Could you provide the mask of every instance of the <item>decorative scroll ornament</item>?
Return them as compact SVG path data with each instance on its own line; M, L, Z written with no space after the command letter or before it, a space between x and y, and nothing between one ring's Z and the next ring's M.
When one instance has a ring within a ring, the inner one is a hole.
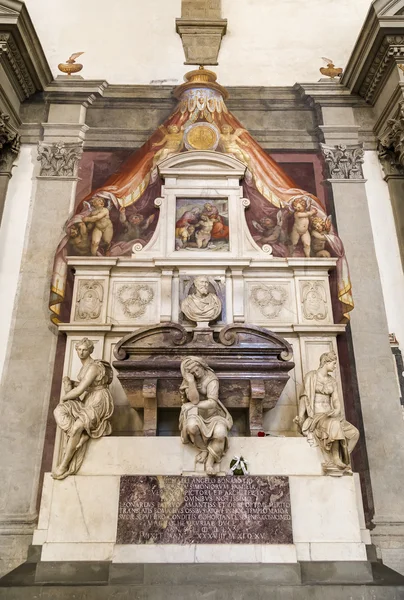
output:
M39 143L37 160L41 162L40 176L45 176L68 177L75 176L77 172L78 163L83 151L82 143L69 143L59 142L54 144Z
M386 175L402 174L404 165L404 102L400 102L392 118L387 120L385 128L379 138L378 152L379 158Z
M87 281L80 281L80 285L78 294L76 315L76 319L85 320L92 320L96 319L100 316L103 299L104 291L102 284L98 281L91 280Z
M270 286L264 285L254 286L251 291L251 299L256 305L264 316L270 319L277 318L288 298L288 294L285 287L273 285Z
M126 316L132 319L142 316L146 311L147 306L151 303L154 297L154 292L152 288L146 284L140 285L134 285L128 284L120 287L117 293L117 297L123 311Z
M341 144L334 146L329 146L325 144L321 144L322 151L328 166L330 178L339 180L342 179L348 180L363 179L362 165L364 161L364 154L363 143L353 146L349 146Z
M304 317L308 320L316 320L314 321L324 320L327 316L328 310L325 290L322 282L314 281L306 281L303 286L303 295L302 300Z

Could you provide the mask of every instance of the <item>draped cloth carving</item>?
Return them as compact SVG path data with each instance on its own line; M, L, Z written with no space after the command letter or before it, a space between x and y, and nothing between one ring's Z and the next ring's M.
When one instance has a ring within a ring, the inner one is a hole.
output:
M204 69L199 69L186 74L187 82L176 88L175 95L179 100L178 106L163 124L154 132L146 143L126 161L117 173L110 177L102 187L94 191L78 205L75 213L66 224L66 230L88 218L90 201L95 195L102 196L110 208L110 217L114 224L114 236L105 250L105 254L111 256L131 255L133 244L136 240L121 242L115 234L119 229L119 214L124 210L128 216L142 209L147 224L152 217L153 228L157 225L158 215L152 216L154 201L161 194L161 181L158 175L158 162L174 154L188 151L184 142L184 133L193 123L208 122L216 128L221 139L216 151L232 154L247 166L243 187L244 197L251 201L246 216L247 224L252 234L257 232L253 225L262 219L266 219L265 223L273 222L287 234L293 228L293 215L290 208L295 196L303 196L316 212L318 218L327 219L326 210L317 197L299 188L295 184L242 126L235 116L227 109L225 101L229 94L216 81L216 75ZM340 312L339 320L346 318L353 305L349 272L342 243L332 226L326 237L327 249L331 255L338 258L337 267L338 295ZM58 247L53 273L51 307L56 323L60 310L60 302L64 299L66 274L66 260L69 239L66 234ZM272 242L273 256L289 256L284 234ZM255 237L257 244L263 246L266 234ZM147 234L139 226L136 231L148 241ZM303 256L302 250L298 247L294 256Z

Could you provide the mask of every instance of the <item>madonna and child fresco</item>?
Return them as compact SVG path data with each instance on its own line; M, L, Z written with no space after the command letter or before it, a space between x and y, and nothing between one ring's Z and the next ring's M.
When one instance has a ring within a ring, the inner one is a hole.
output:
M80 202L65 226L65 234L57 249L52 280L51 308L55 323L59 320L60 306L65 294L67 272L66 256L131 256L133 246L144 248L150 241L156 230L159 214L153 202L161 195L162 180L159 175L158 164L174 154L196 150L213 150L234 156L247 167L242 181L244 197L251 202L245 213L246 222L251 235L258 247L264 247L276 257L337 258L337 281L340 319L346 318L353 305L349 275L343 246L324 207L317 197L299 188L261 147L227 108L225 102L228 95L225 89L217 83L215 74L202 68L186 74L186 82L174 90L174 95L180 102L175 110L140 149L134 152L112 176ZM227 251L231 242L228 219L227 199L201 199L177 198L175 228L176 250L189 253Z

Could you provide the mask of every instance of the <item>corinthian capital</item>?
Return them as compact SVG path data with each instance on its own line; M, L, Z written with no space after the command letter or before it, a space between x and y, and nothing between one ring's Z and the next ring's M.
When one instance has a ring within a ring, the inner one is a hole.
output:
M404 165L404 102L400 102L392 118L388 119L382 132L379 136L379 142L378 149L379 157L386 175L398 174L402 174Z
M334 146L329 146L325 144L321 144L321 148L326 162L328 166L329 175L330 179L342 180L340 179L350 180L363 179L362 163L364 162L364 154L363 143L356 145L350 145L350 146L341 144Z
M79 160L83 152L82 143L69 143L59 142L54 144L39 143L37 160L41 162L40 176L69 177L76 176Z

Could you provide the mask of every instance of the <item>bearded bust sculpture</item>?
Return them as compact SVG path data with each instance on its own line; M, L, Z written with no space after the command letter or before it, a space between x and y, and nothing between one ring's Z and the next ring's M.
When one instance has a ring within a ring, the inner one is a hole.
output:
M181 309L185 316L191 321L202 323L208 323L218 318L222 309L221 301L215 293L209 292L209 278L206 276L199 276L194 279L193 284L195 289L195 293L191 293L181 302Z

